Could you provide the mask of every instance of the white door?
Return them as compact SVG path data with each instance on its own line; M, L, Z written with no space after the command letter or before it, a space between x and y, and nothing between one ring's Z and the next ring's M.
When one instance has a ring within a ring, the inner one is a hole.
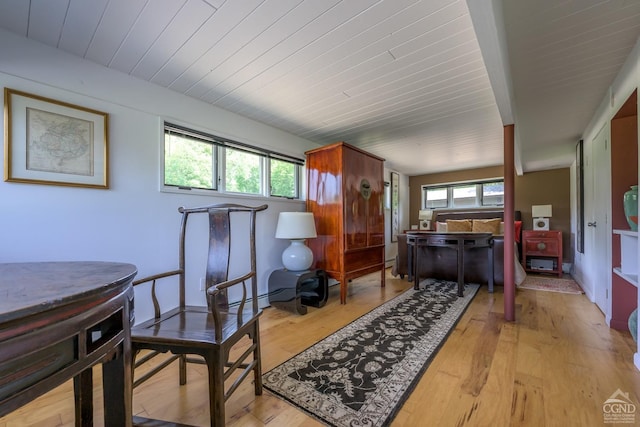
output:
M599 132L594 139L592 146L592 162L593 178L591 199L592 203L591 208L585 218L587 227L586 232L591 236L591 256L589 257L592 268L593 285L595 302L605 316L606 324L610 324L611 314L611 265L610 260L611 232L608 219L611 204L610 199L610 158L609 127L607 123Z

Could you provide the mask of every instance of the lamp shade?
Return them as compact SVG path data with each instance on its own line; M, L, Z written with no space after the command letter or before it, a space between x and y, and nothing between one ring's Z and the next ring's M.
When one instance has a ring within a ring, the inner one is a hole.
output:
M532 217L535 218L547 218L552 217L552 205L533 205L532 208Z
M419 220L425 220L429 221L432 220L433 212L433 210L432 210L426 209L428 210L420 210L419 213Z
M304 239L317 237L313 213L309 212L280 212L275 237L281 239Z

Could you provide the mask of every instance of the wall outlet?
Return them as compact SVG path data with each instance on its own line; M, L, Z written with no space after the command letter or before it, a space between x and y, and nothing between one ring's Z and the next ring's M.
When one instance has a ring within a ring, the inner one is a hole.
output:
M206 282L205 278L200 277L200 291L204 292L205 290Z

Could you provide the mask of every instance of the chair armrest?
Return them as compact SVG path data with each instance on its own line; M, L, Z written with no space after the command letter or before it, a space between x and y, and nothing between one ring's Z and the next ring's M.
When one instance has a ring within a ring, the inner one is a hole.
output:
M182 274L183 270L180 269L162 273L161 273L143 278L137 280L132 283L133 286L150 282L152 283L151 292L151 296L154 308L154 318L159 319L161 315L159 302L156 295L156 280L174 276Z
M221 291L239 283L247 280L255 275L255 273L248 273L243 276L228 280L211 286L206 292L211 296L213 296Z
M216 337L221 337L222 335L219 308L215 302L217 298L214 298L224 290L235 285L242 284L242 297L239 303L237 314L237 319L238 325L242 324L243 318L244 307L247 297L246 281L256 276L256 272L251 272L242 276L222 282L213 285L207 289L207 298L209 299L208 304L214 320Z
M182 270L175 270L173 271L165 272L139 279L133 282L132 285L134 286L152 281L154 281L158 279L172 276L177 275L182 273Z

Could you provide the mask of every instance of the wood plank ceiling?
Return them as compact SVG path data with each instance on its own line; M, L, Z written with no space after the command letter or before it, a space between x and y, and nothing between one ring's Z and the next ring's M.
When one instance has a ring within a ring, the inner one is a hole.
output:
M387 167L412 175L502 164L502 123L466 2L447 0L225 0L0 0L0 27L108 67L282 129L321 144L344 140L387 159ZM515 99L524 170L569 166L575 143L639 35L640 2L582 0L578 1L543 1L505 0L503 7ZM587 74L576 79L579 70Z

